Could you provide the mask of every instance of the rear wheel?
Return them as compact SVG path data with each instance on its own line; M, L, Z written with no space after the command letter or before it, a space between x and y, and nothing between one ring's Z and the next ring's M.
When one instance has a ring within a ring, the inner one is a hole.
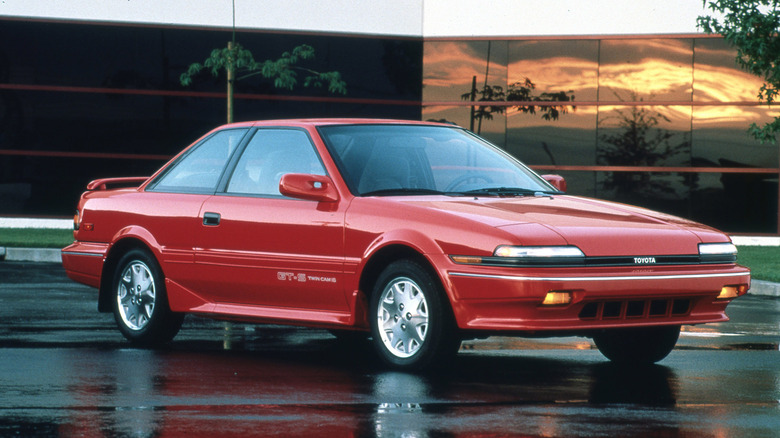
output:
M138 249L134 249L124 254L117 265L112 282L112 299L114 316L119 329L126 338L136 344L150 346L163 344L171 340L178 332L182 324L184 315L172 312L169 307L162 272L156 261L148 252Z
M380 275L372 293L370 319L373 344L381 359L388 364L399 368L410 369L425 369L441 364L447 357L455 354L460 346L460 339L444 292L438 281L422 266L412 260L401 260L390 264Z
M623 364L652 364L665 358L673 349L678 339L681 326L665 326L661 327L618 329L605 330L594 335L593 339L597 347L602 354L613 362Z

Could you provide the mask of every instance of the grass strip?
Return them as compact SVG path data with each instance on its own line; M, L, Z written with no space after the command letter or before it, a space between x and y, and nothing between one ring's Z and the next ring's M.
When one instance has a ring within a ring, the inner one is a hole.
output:
M772 246L738 246L738 263L751 269L752 278L756 280L761 280L775 282L780 282L780 247Z
M66 229L46 229L24 228L0 228L0 247L44 248L61 248L70 244L74 241L73 236L73 231Z

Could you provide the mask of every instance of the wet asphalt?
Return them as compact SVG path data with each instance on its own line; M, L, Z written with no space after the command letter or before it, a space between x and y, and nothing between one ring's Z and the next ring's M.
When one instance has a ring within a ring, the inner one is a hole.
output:
M453 362L433 373L402 373L381 367L365 344L338 340L325 330L227 323L188 316L181 332L167 348L152 350L132 348L116 330L112 315L97 313L94 290L67 280L60 265L47 263L1 262L0 267L0 436L49 437L281 436L430 437L485 436L564 437L651 436L674 437L780 437L780 299L747 295L729 306L730 322L685 328L675 350L658 365L628 369L609 364L585 338L534 340L498 337L466 342Z

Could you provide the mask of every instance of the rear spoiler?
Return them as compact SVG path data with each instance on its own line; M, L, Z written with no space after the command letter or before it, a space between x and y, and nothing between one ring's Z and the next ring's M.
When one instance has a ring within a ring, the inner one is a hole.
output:
M149 178L147 177L121 177L119 178L104 178L91 181L87 186L87 191L102 190L107 190L109 186L139 186Z

